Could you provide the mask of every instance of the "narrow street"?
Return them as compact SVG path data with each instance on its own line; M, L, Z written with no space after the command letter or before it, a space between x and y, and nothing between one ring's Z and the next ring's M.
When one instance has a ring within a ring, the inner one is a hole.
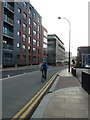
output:
M10 118L18 112L23 106L27 104L28 100L29 102L33 96L40 90L53 75L59 71L61 71L67 67L65 66L60 67L62 66L58 67L50 67L48 71L47 80L43 83L41 83L41 75L40 70L31 72L30 73L22 74L17 76L9 77L11 78L6 78L2 80L2 94L3 92L2 100L3 98L2 103L2 108L3 118Z

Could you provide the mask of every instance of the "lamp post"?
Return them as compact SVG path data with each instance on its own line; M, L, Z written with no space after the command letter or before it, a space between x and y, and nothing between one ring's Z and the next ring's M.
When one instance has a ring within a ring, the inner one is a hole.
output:
M64 19L68 21L69 25L69 59L68 68L68 72L70 72L70 40L71 32L71 28L70 21L66 18L57 17L59 18L57 19Z

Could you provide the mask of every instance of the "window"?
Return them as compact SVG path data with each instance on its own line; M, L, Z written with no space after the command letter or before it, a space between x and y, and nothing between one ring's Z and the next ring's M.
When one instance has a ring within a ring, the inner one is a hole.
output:
M17 43L17 48L20 48L20 43Z
M25 2L23 2L23 7L26 8L27 7L27 3Z
M18 24L19 26L21 22L18 18Z
M31 37L28 38L28 42L30 45L31 41Z
M31 18L29 18L29 26L31 23Z
M45 44L43 44L43 48L47 48L47 45Z
M44 37L44 42L47 43L47 38Z
M26 31L27 27L27 25L23 23L23 30Z
M33 30L33 36L36 37L36 33L37 34L35 30Z
M29 26L29 36L31 34L31 30Z
M33 62L36 62L37 59L36 56L33 56Z
M29 7L29 14L31 14L31 7Z
M44 36L47 37L47 33L48 32L44 31Z
M28 50L30 53L30 46L28 46Z
M18 13L20 14L21 13L21 9L19 7L18 9Z
M37 46L40 46L40 42L38 40L37 42Z
M26 13L23 13L23 17L26 21L27 16Z
M24 63L25 61L26 63L26 55L23 55L22 59Z
M33 39L33 45L37 46L36 45L36 41L37 40Z
M20 32L18 30L17 35L20 36Z
M35 47L34 49L33 47L33 53L35 54L37 52Z
M25 53L26 49L26 45L23 44L22 47L22 48Z
M35 29L37 25L36 22L33 22Z
M24 33L23 35L23 41L27 40L26 39L26 35Z
M40 18L38 16L38 22L40 22Z
M35 12L33 14L35 20L36 16L36 13Z
M30 56L28 56L28 60L30 63Z
M40 26L38 26L38 31L40 31Z
M40 38L40 34L38 32L37 36L38 40Z

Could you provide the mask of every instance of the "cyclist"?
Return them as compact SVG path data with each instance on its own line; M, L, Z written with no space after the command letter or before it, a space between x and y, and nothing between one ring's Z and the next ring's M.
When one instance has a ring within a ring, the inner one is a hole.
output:
M47 65L46 61L44 61L41 66L40 70L42 71L42 78L43 76L45 80L47 76L47 75L48 63Z

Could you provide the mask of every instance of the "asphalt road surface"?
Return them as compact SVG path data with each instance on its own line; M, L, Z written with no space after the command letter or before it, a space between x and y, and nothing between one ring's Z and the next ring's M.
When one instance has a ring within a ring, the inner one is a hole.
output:
M53 75L59 71L61 71L66 68L65 66L61 67L53 67L55 66L48 68L48 76L46 81L42 83L41 80L41 75L40 70L35 71L28 73L15 76L8 78L4 78L2 81L2 117L5 118L10 118L14 116L20 109L26 105L28 101L30 101L33 96L40 90Z

